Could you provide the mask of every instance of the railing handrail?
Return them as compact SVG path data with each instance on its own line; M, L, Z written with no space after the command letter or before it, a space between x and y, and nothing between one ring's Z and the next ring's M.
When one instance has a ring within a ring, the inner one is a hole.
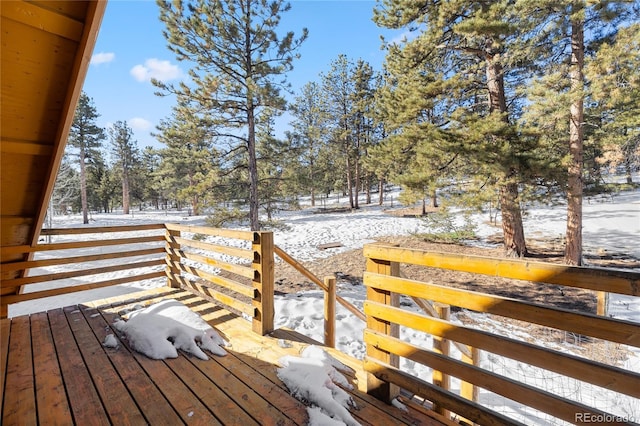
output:
M434 252L425 250L404 248L383 244L366 244L363 249L363 253L366 258L378 258L401 263L432 267L520 280L582 288L592 290L636 296L640 296L640 273L607 268L564 265L518 259L500 259L483 256Z
M369 371L372 392L383 399L393 398L390 386L384 387L380 381L398 385L466 418L478 422L505 423L504 417L488 409L429 383L403 373L394 362L394 357L402 356L458 378L464 382L487 388L506 397L570 422L575 421L575 412L608 415L595 408L555 395L472 365L468 365L440 354L402 342L398 338L397 327L404 326L441 338L459 342L589 383L619 392L634 398L640 398L640 374L626 369L566 354L549 348L470 328L402 309L397 302L398 295L424 298L481 312L487 312L597 337L601 339L640 347L640 325L632 322L544 306L517 300L401 278L398 266L400 262L481 274L567 285L601 291L610 291L610 284L618 293L637 295L640 273L625 271L610 271L605 268L579 268L534 262L462 256L457 254L437 253L370 243L362 249L368 262L363 282L367 288L367 300L364 306L367 317L365 370ZM595 282L587 273L593 269L600 282ZM570 276L575 280L568 282Z
M316 285L321 288L325 293L329 292L329 289L322 280L321 280L305 267L277 245L274 248L275 254L303 275L312 281ZM367 321L365 315L355 306L337 294L335 299L355 316L363 321Z

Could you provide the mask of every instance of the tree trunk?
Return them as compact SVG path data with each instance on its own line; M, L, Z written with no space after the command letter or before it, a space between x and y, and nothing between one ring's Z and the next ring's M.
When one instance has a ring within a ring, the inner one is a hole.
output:
M351 167L351 162L349 154L347 148L346 153L346 170L347 190L349 198L350 206L352 209L355 208L353 192L353 187Z
M130 214L130 202L129 183L128 172L125 170L123 170L122 183L122 198L123 210L123 214Z
M247 111L248 123L248 163L250 191L249 192L249 206L250 226L252 231L260 231L259 217L258 180L255 134L255 124L254 109L252 105Z
M85 151L84 146L81 145L79 154L80 158L80 174L81 204L83 219L83 224L89 224L88 213L87 190L86 171L85 156Z
M355 174L354 178L355 180L354 185L355 191L355 203L354 208L359 210L359 195L361 188L361 178L360 155L360 135L358 134L356 139L355 156L354 162Z
M431 193L431 197L430 195L431 201L431 207L436 208L438 207L438 203L436 189L434 188Z
M381 178L380 177L378 185L379 189L379 201L378 203L380 206L383 205L384 199L384 180Z
M249 192L249 210L250 227L251 231L260 231L259 216L258 177L256 150L255 123L255 112L254 97L251 84L249 81L253 76L251 36L252 32L251 27L251 5L249 1L246 7L245 32L245 49L244 56L246 61L247 91L247 115L248 137L247 145L248 152Z
M582 18L578 17L571 24L571 44L572 50L570 72L571 89L574 99L570 107L569 140L569 152L570 162L568 168L567 199L567 223L566 234L565 263L572 265L582 265L582 214L583 184L582 180L583 160L583 108L584 96L582 91L584 80L583 72L584 60L584 30ZM573 15L577 15L575 8L581 6L574 6Z
M311 207L315 207L316 203L315 196L315 191L314 170L314 163L313 158L312 158L309 164L309 177L310 189L311 203Z
M517 256L521 257L526 255L527 251L521 212L518 199L519 195L518 185L514 180L519 172L510 166L501 178L503 182L500 188L503 236L505 253L510 257ZM490 114L500 113L504 121L508 122L508 113L504 83L503 69L500 60L500 54L494 51L493 43L489 41L485 55L487 86L489 94Z
M516 183L508 183L500 187L500 198L505 255L508 257L522 257L527 254L526 243L522 223L522 218L518 198L518 187Z

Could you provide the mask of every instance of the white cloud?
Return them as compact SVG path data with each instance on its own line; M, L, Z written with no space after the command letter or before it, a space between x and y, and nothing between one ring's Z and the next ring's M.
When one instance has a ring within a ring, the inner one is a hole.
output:
M137 117L135 117L128 120L127 121L128 125L130 126L132 130L137 131L147 131L151 129L153 124L149 121L143 118Z
M108 63L114 60L115 58L115 53L111 52L99 52L101 53L94 54L91 59L90 62L91 65L98 65L104 63Z
M171 64L168 60L161 60L154 58L150 58L145 61L144 65L139 64L134 66L130 71L130 74L137 80L141 82L149 81L153 78L165 82L181 77L183 74L181 69L176 65Z

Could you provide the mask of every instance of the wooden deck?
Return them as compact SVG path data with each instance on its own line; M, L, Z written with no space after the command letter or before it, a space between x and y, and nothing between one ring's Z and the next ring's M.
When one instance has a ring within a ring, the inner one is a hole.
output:
M308 344L317 342L290 330L277 330L270 336L261 336L252 332L249 322L184 290L162 288L135 294L135 298L105 300L1 321L1 338L2 425L29 424L147 424L266 425L307 424L308 417L305 405L291 396L276 374L278 359L286 354L297 355ZM229 355L204 361L185 355L162 361L152 360L123 346L116 349L102 346L106 334L118 334L110 327L116 317L135 304L150 304L164 298L174 298L186 304L205 319L230 341ZM404 411L383 403L363 392L366 382L361 362L330 349L331 354L355 370L351 379L356 389L351 392L358 408L350 410L355 419L363 425L400 424L432 425L451 424L436 414L405 399L408 410Z

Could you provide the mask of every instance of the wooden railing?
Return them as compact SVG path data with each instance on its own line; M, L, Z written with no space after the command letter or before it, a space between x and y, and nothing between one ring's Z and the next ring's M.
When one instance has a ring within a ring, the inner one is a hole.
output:
M265 334L273 329L274 314L273 303L274 260L273 236L271 232L254 232L168 224L141 225L60 229L42 229L42 237L54 236L54 241L33 246L2 247L2 297L0 301L3 317L7 316L9 304L41 298L148 280L166 278L166 285L173 287L183 287L224 305L250 319L255 332ZM219 243L200 241L199 236L219 237ZM17 254L29 260L13 261Z
M327 276L322 280L315 275L307 268L278 246L274 246L275 254L295 269L302 275L307 278L314 284L322 289L324 293L324 344L329 347L335 347L335 340L336 320L335 316L336 302L339 303L348 310L355 316L363 321L366 319L364 314L355 306L336 293L336 278L333 276Z
M164 225L160 224L148 225L97 227L66 229L43 229L41 235L45 237L53 236L53 243L39 243L34 246L11 246L2 248L2 278L1 282L2 296L0 301L3 316L7 316L7 305L23 301L122 284L160 278L164 276L163 270L165 250ZM5 258L15 258L17 254L28 260L5 262ZM52 272L45 268L54 268L62 271Z
M595 408L498 374L438 352L399 340L399 326L406 327L531 365L635 398L640 398L640 373L630 370L518 340L499 334L468 327L401 308L398 303L399 294L540 325L618 344L640 347L640 324L582 312L550 307L521 300L453 288L444 283L427 283L399 277L399 264L404 263L559 285L584 288L599 292L612 292L632 296L640 296L640 273L596 268L571 267L544 263L436 253L375 244L364 246L364 254L367 263L364 281L368 293L364 308L368 323L363 336L368 349L364 369L369 372L368 391L383 400L392 400L402 388L466 419L481 424L513 424L517 422L474 401L444 389L422 378L416 378L399 369L399 358L405 358L489 391L568 422L575 423L582 419L615 418Z
M262 232L242 231L216 228L167 224L167 274L169 286L187 288L205 298L229 307L251 319L253 331L264 335L273 330L274 320L274 249L272 232ZM193 237L198 235L218 237L219 241L215 243L199 241ZM191 239L185 238L182 233L192 233Z

